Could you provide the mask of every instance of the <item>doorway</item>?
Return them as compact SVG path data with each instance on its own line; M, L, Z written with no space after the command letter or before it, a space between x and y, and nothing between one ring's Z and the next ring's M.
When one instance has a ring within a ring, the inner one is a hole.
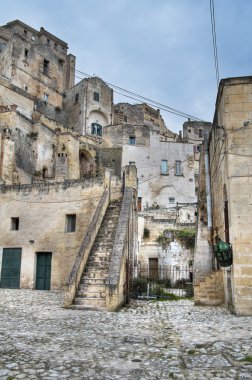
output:
M51 280L51 265L52 253L50 252L38 252L37 255L36 277L36 284L35 289L42 290L50 290Z
M0 287L3 288L20 288L20 277L21 259L22 249L20 248L4 248L3 251L2 268L1 272L1 276Z
M158 279L158 258L149 258L149 278L152 279Z

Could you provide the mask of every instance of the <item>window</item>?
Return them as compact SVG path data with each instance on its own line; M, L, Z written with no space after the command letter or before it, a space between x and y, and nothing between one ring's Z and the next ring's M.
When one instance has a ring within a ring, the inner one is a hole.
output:
M47 45L50 45L50 39L47 39Z
M136 140L134 136L130 136L129 139L129 145L135 145L136 144Z
M27 36L27 30L24 30L24 34L26 38Z
M173 197L169 197L169 203L175 203L175 198Z
M102 126L100 124L96 123L92 123L91 128L91 134L93 135L102 136Z
M98 92L94 92L93 97L94 100L99 102L100 96Z
M69 233L75 232L76 228L76 214L68 214L70 215L66 215L66 232Z
M203 133L201 132L203 132L200 128L199 130L199 137L202 138L203 137Z
M188 129L188 132L191 133L191 129Z
M167 160L162 160L161 165L161 174L164 175L168 175L168 164Z
M45 93L44 94L44 102L47 103L48 103L49 98L49 94Z
M1 42L0 40L0 53L5 49L6 45L6 43L5 42Z
M58 47L58 44L56 43L54 43L54 47L57 51Z
M27 49L25 49L24 54L25 59L28 59L29 54L29 50Z
M19 230L19 218L17 217L12 217L11 220L11 230Z
M62 59L60 59L59 58L58 63L61 68L63 68L64 62L64 60Z
M49 61L45 59L44 58L43 67L43 74L48 75L49 75Z
M123 119L124 117L124 122L128 123L127 122L127 116L125 114L124 116Z
M33 34L32 36L32 41L35 41L36 39L36 38Z
M75 104L78 103L79 99L79 93L75 94Z
M181 168L181 161L176 161L175 164L175 175L180 176L182 175Z
M27 92L28 92L28 86L26 84L24 87L24 91Z

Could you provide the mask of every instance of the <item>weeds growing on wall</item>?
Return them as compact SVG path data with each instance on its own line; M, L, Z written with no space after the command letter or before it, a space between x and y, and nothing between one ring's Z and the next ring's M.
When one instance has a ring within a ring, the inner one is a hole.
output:
M167 236L169 232L173 234L174 237L181 245L182 246L187 249L193 250L195 246L195 238L196 230L192 228L186 228L182 229L178 229L178 230L173 229L169 230L167 229L165 230L157 237L156 242L164 248L165 248L170 244L173 239L172 238Z
M181 245L187 249L194 249L195 245L195 237L196 231L195 229L187 228L184 229L176 230L175 234L176 238L181 244Z

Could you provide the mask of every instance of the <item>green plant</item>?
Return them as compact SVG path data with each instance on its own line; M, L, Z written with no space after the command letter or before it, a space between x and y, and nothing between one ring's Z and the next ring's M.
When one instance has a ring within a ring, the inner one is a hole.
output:
M181 245L187 249L194 249L195 245L195 240L196 230L192 228L186 228L184 229L180 229L175 231L174 230L176 239L181 243Z
M243 358L239 360L242 362L247 362L252 363L252 355L248 355Z
M166 248L170 243L172 240L169 236L169 238L165 236L165 231L159 235L156 239L156 241L160 246L161 244L162 248Z
M194 355L196 351L193 349L191 349L186 352L190 355Z

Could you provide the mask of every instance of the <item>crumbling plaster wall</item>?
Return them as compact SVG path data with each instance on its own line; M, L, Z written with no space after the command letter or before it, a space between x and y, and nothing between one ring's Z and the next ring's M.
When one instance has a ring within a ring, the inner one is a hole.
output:
M165 142L160 141L159 135L155 133L150 133L150 139L149 146L142 146L123 145L122 168L130 162L135 162L139 181L138 186L138 196L142 198L142 203L144 209L155 205L162 207L174 207L176 202L181 202L192 203L196 202L193 160L193 148L192 144ZM175 170L176 159L181 161L182 175L176 175ZM163 175L161 173L161 168L162 160L167 160L168 172Z
M1 218L0 223L0 244L1 248L15 247L22 247L21 278L21 287L28 288L34 288L36 275L36 252L52 252L52 262L51 285L51 289L60 289L65 283L68 277L84 235L90 221L93 215L104 189L103 180L101 179L60 183L13 186L1 186L0 209ZM72 233L66 233L66 214L76 214L76 232ZM19 217L19 230L15 231L10 230L10 217Z

